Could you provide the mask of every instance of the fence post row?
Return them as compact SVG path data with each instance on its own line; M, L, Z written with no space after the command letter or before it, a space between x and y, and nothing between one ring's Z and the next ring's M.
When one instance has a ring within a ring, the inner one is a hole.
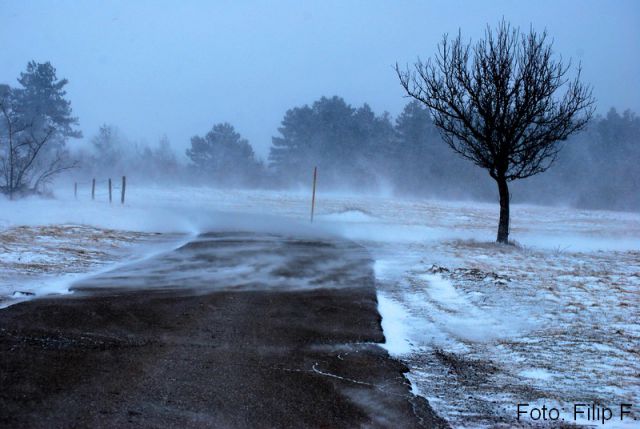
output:
M121 197L121 204L125 204L126 186L126 176L122 176ZM109 203L111 204L113 200L113 182L110 177L108 180L108 187ZM91 184L91 199L95 200L96 183L96 179L93 177ZM74 182L74 197L77 201L78 197L78 182Z

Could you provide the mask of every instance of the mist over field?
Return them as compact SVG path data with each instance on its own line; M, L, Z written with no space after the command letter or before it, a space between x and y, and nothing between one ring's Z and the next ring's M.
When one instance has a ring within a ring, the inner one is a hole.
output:
M465 39L478 40L487 25L495 25L502 17L522 29L546 30L552 39L554 54L582 67L582 80L592 87L596 102L593 121L565 142L553 167L546 173L514 184L513 201L601 209L638 210L638 152L639 118L638 58L627 53L638 51L637 4L621 1L607 6L593 2L529 5L494 2L480 6L441 2L409 3L404 6L283 3L273 9L262 4L196 3L188 5L117 2L99 7L62 2L56 4L3 2L2 36L8 38L20 28L23 36L11 44L0 62L0 83L19 89L18 79L29 61L41 64L50 62L57 81L69 80L60 88L69 104L63 140L72 168L37 184L43 188L54 178L75 182L126 175L140 183L194 184L219 187L272 188L308 187L313 167L318 166L321 188L451 199L495 200L498 192L486 171L461 158L444 143L427 107L405 95L392 68L435 55L440 36L461 31ZM567 23L563 17L578 9L583 11L577 22Z
M115 126L104 125L91 139L89 146L70 153L78 162L78 167L61 177L61 183L48 189L70 193L73 181L80 182L86 195L92 178L98 178L99 186L106 187L107 178L119 179L125 174L138 185L161 184L168 186L191 185L220 188L267 189L310 189L314 167L318 168L319 185L321 190L457 200L496 201L497 193L493 181L486 172L454 153L442 140L427 111L415 102L410 102L396 119L385 113L377 115L366 105L354 108L338 96L319 100L287 111L279 132L275 133L268 157L263 159L256 155L250 143L228 124L217 124L205 134L192 137L192 147L183 154L176 151L165 135L154 145L144 145L130 140ZM586 130L568 139L553 166L544 174L514 183L513 202L520 203L569 206L579 208L640 211L640 194L636 191L640 184L640 173L636 166L640 151L637 141L640 136L640 118L628 109L620 113L612 107L605 116L597 116Z

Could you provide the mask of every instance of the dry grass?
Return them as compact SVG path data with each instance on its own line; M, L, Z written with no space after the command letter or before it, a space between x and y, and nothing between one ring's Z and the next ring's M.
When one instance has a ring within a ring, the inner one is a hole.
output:
M118 260L124 256L123 251L130 244L148 240L157 235L136 232L120 231L75 225L50 225L46 226L16 226L0 231L0 300L22 290L25 281L43 278L57 277L66 274L86 272L95 266Z

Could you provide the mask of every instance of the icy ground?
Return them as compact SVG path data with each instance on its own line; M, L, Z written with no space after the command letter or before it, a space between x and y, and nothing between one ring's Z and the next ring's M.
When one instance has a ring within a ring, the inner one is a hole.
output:
M517 403L561 408L565 422L572 423L572 404L582 402L617 407L623 402L634 404L637 419L640 392L640 214L513 205L511 236L517 246L494 245L498 206L494 204L401 199L318 193L314 228L308 229L310 195L303 192L220 191L203 188L156 189L131 187L126 206L108 205L99 193L97 202L62 197L54 201L0 202L0 227L61 224L85 225L121 231L193 233L210 229L254 229L342 235L366 246L374 258L383 323L389 351L407 364L414 390L427 398L438 413L449 420L453 427L504 427L544 425L526 418L515 422ZM618 422L603 427L636 427L633 421ZM225 213L250 213L244 217Z

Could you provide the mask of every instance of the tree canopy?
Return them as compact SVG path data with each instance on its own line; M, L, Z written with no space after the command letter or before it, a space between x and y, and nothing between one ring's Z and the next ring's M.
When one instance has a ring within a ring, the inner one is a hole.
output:
M5 85L0 85L0 112L2 116L0 127L0 176L3 181L1 189L12 197L16 193L34 192L55 175L73 166L64 147L67 139L81 137L81 132L73 128L79 122L72 114L71 104L66 98L65 86L69 82L65 79L58 79L55 68L48 62L38 63L31 61L18 80L20 86L16 88Z
M191 146L186 152L194 169L202 176L213 180L218 183L224 183L228 184L244 182L255 176L263 166L256 158L250 143L238 133L230 123L220 123L213 126L211 130L203 137L195 136L191 138Z
M393 138L393 125L388 114L377 116L367 104L355 109L340 97L334 96L330 98L322 97L310 106L306 105L288 110L279 129L280 136L273 137L269 157L270 165L284 181L307 182L314 166L318 166L323 178L323 183L336 185L340 183L344 186L375 186L376 176L381 175L379 159L385 157L386 151L390 150L390 142Z

